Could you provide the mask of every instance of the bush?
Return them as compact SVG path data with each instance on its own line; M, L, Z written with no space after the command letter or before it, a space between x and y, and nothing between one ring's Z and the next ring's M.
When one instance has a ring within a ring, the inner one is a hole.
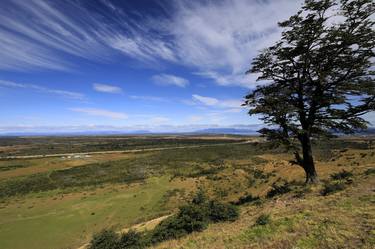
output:
M199 188L197 192L193 198L192 200L192 204L201 205L202 205L207 202L207 198L203 190L204 189Z
M122 234L122 235L118 243L118 247L115 249L142 249L146 247L147 243L144 237L142 237L142 234L133 230L130 230L126 233Z
M310 187L311 186L304 186L300 188L295 191L295 193L294 197L297 198L301 198L305 197L306 192L307 193L310 193L312 191Z
M284 182L283 184L279 185L278 185L275 183L272 184L272 189L268 191L267 195L266 196L267 198L271 198L275 196L280 195L287 193L291 191L291 189L288 182Z
M118 244L119 236L112 230L102 230L102 231L94 235L93 238L90 243L89 249L116 249L118 248Z
M166 219L159 223L151 233L151 242L156 243L170 239L174 239L179 238L189 233L196 231L201 231L208 226L209 218L209 213L207 207L207 199L202 189L199 189L195 196L193 198L191 203L187 205L180 207L178 213Z
M321 194L324 196L340 191L345 189L345 183L341 182L337 182L329 183L330 182L326 183L325 184L322 190L321 189Z
M371 169L367 169L364 173L366 175L368 175L375 174L375 168L369 168Z
M234 205L221 203L216 201L210 201L208 208L209 212L209 218L212 222L229 221L233 221L237 219L239 215L238 210Z
M257 218L256 223L256 225L266 225L270 223L271 219L270 220L270 215L268 214L262 214Z
M170 239L175 239L196 231L201 231L205 229L210 222L233 221L239 216L238 211L236 207L230 204L226 204L215 201L209 201L202 190L199 190L190 204L181 207L177 214L166 219L157 225L151 233L151 242L156 243Z
M351 172L344 170L340 171L342 172L335 173L330 176L332 180L346 180L350 179L353 175Z
M233 202L232 203L232 204L237 205L244 205L242 204L253 202L259 200L259 198L260 197L256 196L255 197L250 194L246 194L248 195L241 196L237 201Z
M179 238L187 234L191 233L195 231L201 231L205 229L208 225L209 220L208 215L207 209L199 205L192 204L181 207L179 213L164 220L156 226L151 235L151 242L155 243L170 239L174 239Z
M150 240L153 244L158 243L167 240L184 236L187 232L185 230L181 229L181 227L179 219L175 216L171 216L160 223L151 231Z
M144 234L136 232L132 230L124 234L120 238L116 233L111 230L105 230L93 237L89 249L138 249L145 248L147 245L154 244L170 239L176 239L195 231L201 231L205 229L210 222L233 221L239 216L237 207L230 204L221 203L217 201L208 201L203 191L199 190L192 200L190 204L180 207L178 213L162 221L151 231Z

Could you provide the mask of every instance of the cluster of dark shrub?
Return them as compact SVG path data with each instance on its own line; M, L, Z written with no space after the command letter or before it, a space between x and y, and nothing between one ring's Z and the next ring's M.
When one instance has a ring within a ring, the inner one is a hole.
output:
M261 225L261 226L269 224L271 221L270 215L268 214L261 214L257 219L255 223L257 225Z
M364 173L366 175L368 175L375 174L375 168L369 168L371 169L367 169Z
M280 183L275 182L272 184L272 188L268 191L266 196L267 198L271 198L275 196L281 195L290 192L292 190L289 183L286 181L285 181L280 184Z
M332 180L347 180L351 179L352 176L353 178L353 173L350 172L345 170L341 170L343 171L336 173L330 175L332 176L330 176Z
M330 175L331 181L326 181L321 192L322 195L325 196L345 189L347 185L352 183L353 181L352 176L353 178L353 173L350 172L345 170L340 171L342 172L335 173Z
M179 238L195 231L201 231L207 228L208 224L225 221L235 221L238 217L238 209L233 205L219 202L219 201L207 199L202 190L200 190L190 203L179 208L179 212L176 214L167 218L160 223L151 231L140 233L130 230L130 231L120 236L110 230L105 230L94 236L91 242L89 249L126 249L124 248L138 249L158 243L166 240Z
M238 206L238 205L242 205L248 203L258 202L261 199L257 196L252 196L251 194L247 194L243 196L242 196L236 201L231 202L231 204Z
M325 183L322 190L321 189L321 194L324 196L326 196L333 193L340 191L345 189L346 186L345 183L341 182L328 182L326 183Z

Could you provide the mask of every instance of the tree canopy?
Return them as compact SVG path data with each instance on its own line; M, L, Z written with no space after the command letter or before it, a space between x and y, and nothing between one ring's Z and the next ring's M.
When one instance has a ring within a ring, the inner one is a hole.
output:
M272 46L264 50L253 60L251 68L247 73L259 73L258 80L263 80L267 82L257 87L245 97L245 105L249 107L249 115L258 114L269 127L260 130L261 134L278 143L286 146L295 152L295 162L305 169L307 182L317 182L317 176L312 155L311 142L312 137L330 136L335 132L352 133L358 130L367 128L368 123L362 116L375 110L374 56L375 40L374 21L375 3L371 0L306 0L301 10L287 20L278 24L283 30L281 39ZM302 156L299 155L302 148Z

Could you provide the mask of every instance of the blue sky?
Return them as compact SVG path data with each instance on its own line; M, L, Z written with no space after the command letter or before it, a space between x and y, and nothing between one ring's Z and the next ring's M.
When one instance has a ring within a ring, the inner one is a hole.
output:
M235 126L260 124L256 117L249 117L241 106L242 97L256 85L256 75L244 75L252 59L261 49L270 45L280 37L280 31L276 23L287 18L299 9L301 1L280 0L196 1L138 1L103 0L87 1L2 0L0 12L0 111L0 131L92 129L146 129L150 130L165 129L194 129L198 127Z

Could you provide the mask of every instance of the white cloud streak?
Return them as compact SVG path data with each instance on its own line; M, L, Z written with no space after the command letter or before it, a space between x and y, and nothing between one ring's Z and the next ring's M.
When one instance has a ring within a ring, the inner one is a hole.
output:
M14 82L10 81L0 80L0 87L15 88L29 89L32 90L39 92L50 94L58 95L65 98L75 99L79 100L83 100L85 99L85 95L77 92L55 89L48 88L33 84L19 83Z
M187 79L173 75L167 74L161 74L157 75L154 75L152 78L155 84L163 86L167 86L172 85L180 87L186 87L189 83L189 81Z
M193 100L195 100L205 105L212 106L217 105L219 102L219 100L215 98L202 96L200 95L195 94L193 95L192 96Z
M300 5L301 1L291 1L287 0L273 1L259 1L243 0L231 1L227 1L189 2L185 1L181 2L178 6L172 22L168 22L165 26L173 35L175 39L175 50L182 62L197 69L201 75L212 79L220 85L237 85L246 87L250 87L254 86L254 78L245 77L244 73L250 66L251 59L257 54L259 50L268 46L280 37L280 31L277 26L277 22L286 19L297 10Z
M251 60L261 49L270 45L281 36L276 22L284 20L297 11L301 5L302 0L295 1L285 0L272 1L238 0L208 1L176 1L163 8L165 15L153 16L146 14L140 19L136 19L112 1L108 0L101 1L103 11L95 12L85 7L85 1L77 1L16 0L8 1L6 7L0 10L0 70L27 70L32 68L43 69L66 70L76 66L67 62L62 53L90 60L105 62L112 60L116 52L151 65L158 65L164 61L187 66L201 76L210 79L222 86L235 85L245 87L254 87L255 76L244 76L244 72L250 67ZM168 79L178 86L187 86L186 81Z
M98 83L94 83L93 85L93 89L98 92L109 93L115 94L119 94L123 93L123 90L119 87L111 85Z
M241 106L243 102L241 100L235 99L224 99L220 100L216 98L198 95L199 94L193 94L192 97L193 101L197 102L206 106L220 108L225 108L230 109L230 112L236 112L242 108Z
M169 102L169 100L165 98L154 96L135 95L132 95L128 96L132 99L137 100L152 101L163 102Z
M127 119L128 117L128 115L124 113L120 112L115 112L103 109L91 108L70 108L71 111L76 112L83 113L92 116L96 116L109 118L114 119Z

